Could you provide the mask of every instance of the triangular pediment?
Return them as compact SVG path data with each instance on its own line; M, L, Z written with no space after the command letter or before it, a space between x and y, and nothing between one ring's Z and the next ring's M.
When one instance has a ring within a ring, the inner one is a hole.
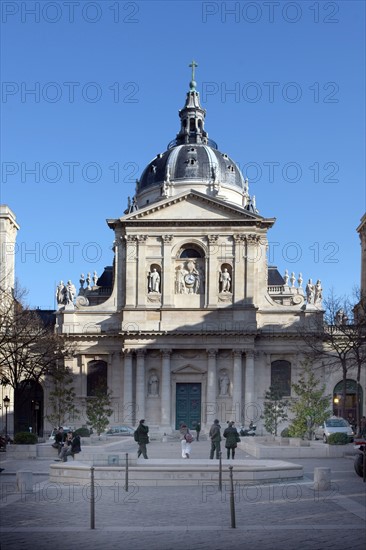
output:
M122 221L137 220L151 221L186 220L225 220L229 221L236 220L254 222L262 221L264 219L257 214L247 211L239 206L225 202L219 199L210 197L194 190L157 202L125 216Z
M172 373L175 374L202 374L202 371L198 368L189 364L184 366L173 370Z

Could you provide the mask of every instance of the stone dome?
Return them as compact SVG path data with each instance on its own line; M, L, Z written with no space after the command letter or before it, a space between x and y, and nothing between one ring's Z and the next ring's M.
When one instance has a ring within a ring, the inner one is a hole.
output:
M213 140L209 139L204 127L206 112L200 105L199 93L195 90L196 82L192 78L184 107L179 112L181 127L175 139L168 144L166 151L157 155L147 166L142 173L141 178L136 183L136 193L132 201L129 198L128 212L138 209L155 202L194 189L202 193L243 207L254 212L258 212L255 207L255 199L251 200L248 191L248 183L241 173L236 163L225 153L220 152L217 145Z
M226 154L219 151L212 145L212 141L208 140L209 144L199 144L195 143L178 145L175 140L169 149L163 153L156 156L148 165L143 172L136 191L139 193L145 189L156 185L161 186L164 182L172 183L176 186L189 180L198 188L213 185L232 186L244 191L245 185L244 179L239 169L234 161Z

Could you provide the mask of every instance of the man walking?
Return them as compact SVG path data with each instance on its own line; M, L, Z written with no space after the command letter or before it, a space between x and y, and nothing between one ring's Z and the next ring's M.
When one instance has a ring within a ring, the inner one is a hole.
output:
M148 426L145 425L145 419L140 420L138 428L135 430L134 437L135 440L138 444L138 451L137 455L138 459L143 454L144 459L148 459L146 446L149 442L149 438L148 434L149 430Z
M220 441L221 443L221 427L219 424L219 420L215 419L213 424L210 429L209 434L211 441L210 459L213 459L215 451L216 451L216 459L219 459L221 448Z
M198 421L195 428L196 430L196 441L199 441L199 437L201 429L201 423Z

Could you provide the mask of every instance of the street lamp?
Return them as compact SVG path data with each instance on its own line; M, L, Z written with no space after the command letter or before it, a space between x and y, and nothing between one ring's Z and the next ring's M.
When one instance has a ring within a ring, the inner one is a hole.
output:
M5 410L5 448L7 445L8 441L8 437L7 430L8 432L7 417L8 409L10 402L10 400L8 396L5 396L3 400L3 402Z
M34 403L35 415L35 419L36 429L35 431L38 436L38 413L40 406L38 401L35 401Z

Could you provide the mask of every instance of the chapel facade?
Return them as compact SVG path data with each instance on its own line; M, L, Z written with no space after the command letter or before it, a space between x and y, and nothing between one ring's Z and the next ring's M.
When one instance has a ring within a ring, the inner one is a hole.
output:
M220 151L205 129L205 111L201 105L193 75L184 106L179 112L180 128L175 139L149 163L136 183L135 195L120 218L106 220L114 235L114 262L101 276L81 275L79 293L71 282L59 285L57 293L58 308L56 328L74 341L77 347L75 357L66 360L75 375L76 392L80 398L91 396L97 384L104 383L113 393L113 414L111 424L134 424L144 417L152 428L164 432L176 430L183 421L193 428L199 420L205 428L217 417L222 421L233 420L237 423L260 422L265 392L273 382L281 386L284 395L289 395L302 361L298 333L299 325L321 315L322 290L320 281L304 283L301 273L281 274L267 262L268 232L276 220L259 214L254 197L249 194L248 182L229 155Z

